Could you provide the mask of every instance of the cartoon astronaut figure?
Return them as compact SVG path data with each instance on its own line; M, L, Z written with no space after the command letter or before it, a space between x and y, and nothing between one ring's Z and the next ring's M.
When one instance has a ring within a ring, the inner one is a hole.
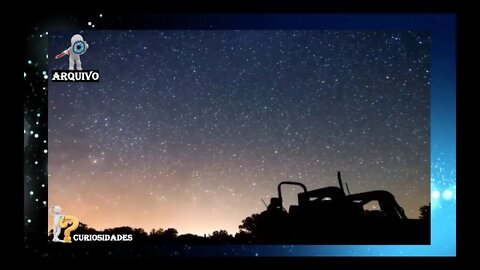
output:
M62 210L60 206L54 206L50 208L49 209L49 214L53 215L54 217L53 236L53 241L56 242L63 242L63 240L61 240L58 238L61 232L61 229L60 222L64 216L61 214L61 210Z
M69 70L74 70L76 64L76 70L82 70L80 55L84 54L89 47L88 43L84 41L82 36L79 34L75 34L71 39L71 47L70 47L64 51L59 54L55 56L55 59L58 59L66 55L69 55Z

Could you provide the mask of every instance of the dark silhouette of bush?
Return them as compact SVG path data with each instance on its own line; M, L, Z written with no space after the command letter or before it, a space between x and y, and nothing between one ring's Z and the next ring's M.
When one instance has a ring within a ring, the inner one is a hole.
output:
M186 244L184 243L191 244L208 244L210 241L210 239L206 237L196 235L192 234L188 233L190 234L186 234L180 235L176 238L176 242Z
M258 234L258 226L260 214L254 214L250 216L243 220L241 225L239 225L240 232L246 232L244 233L255 235L257 232Z
M234 242L234 237L228 234L229 233L225 230L221 230L217 231L214 231L210 237L211 242L215 243L219 243L230 244Z
M430 221L431 215L431 208L430 203L427 205L423 205L425 206L420 207L419 212L420 210L420 214L419 219L423 220Z
M234 237L236 243L243 244L250 244L254 243L254 239L253 234L243 230L238 232L237 232Z
M149 234L149 240L152 242L158 242L162 240L162 235L164 231L162 228L158 228L160 229L152 229L150 233Z
M141 246L148 244L158 245L175 244L187 245L192 244L293 244L344 243L364 243L359 241L370 241L376 239L374 243L391 243L383 238L384 235L391 236L392 241L396 241L400 243L418 242L428 236L430 219L430 205L420 206L420 220L411 220L406 223L397 224L382 220L370 220L367 224L361 219L356 223L334 223L336 220L326 220L322 223L306 223L310 226L302 230L295 226L299 221L292 220L282 209L272 209L246 217L238 227L239 231L232 236L225 230L216 230L210 235L179 234L176 228L162 229L164 228L153 229L148 233L143 229L126 226L97 230L89 227L84 223L80 222L78 228L72 232L72 237L76 234L132 235L132 242ZM411 235L400 235L404 224L409 231ZM59 238L63 240L65 228L62 228ZM53 230L49 231L49 240L53 238ZM411 222L421 222L420 227ZM90 242L83 242L84 246L88 246ZM319 221L323 218L319 216ZM376 226L374 230L370 228ZM359 231L363 233L353 233Z
M176 229L172 228L169 228L163 232L162 235L164 237L168 239L173 239L177 237L178 235L178 231Z
M152 242L163 243L170 243L175 242L177 241L173 241L178 237L178 232L177 230L173 228L169 228L165 230L161 228L157 229L153 229L148 236L149 236L149 240Z

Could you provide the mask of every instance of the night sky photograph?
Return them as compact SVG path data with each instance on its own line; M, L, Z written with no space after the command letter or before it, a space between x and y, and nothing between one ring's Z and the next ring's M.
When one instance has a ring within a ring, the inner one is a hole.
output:
M207 235L219 229L234 235L246 217L266 210L264 203L277 196L277 185L283 181L302 182L309 190L337 185L337 170L352 193L386 189L392 193L408 218L415 219L420 215L419 208L430 203L430 34L422 31L349 31L315 30L301 31L269 30L233 30L105 31L80 31L89 48L81 57L83 70L99 70L100 82L48 82L48 207L60 204L64 213L76 216L82 222L95 229L129 226L146 230L174 228L181 234ZM69 47L74 32L53 32L49 34L48 70L68 70L68 56L58 59L53 57ZM284 191L284 207L297 203L298 187L286 187ZM49 231L54 221L48 215Z

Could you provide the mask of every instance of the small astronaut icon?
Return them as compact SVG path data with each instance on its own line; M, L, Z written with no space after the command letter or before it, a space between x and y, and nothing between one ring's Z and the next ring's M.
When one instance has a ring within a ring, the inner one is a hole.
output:
M79 34L75 34L71 39L71 47L70 47L59 54L55 56L55 59L58 59L66 55L69 55L69 70L75 70L75 64L76 66L76 70L82 70L80 55L84 54L87 50L89 46L87 42L83 40L83 37Z
M61 213L61 209L62 210L60 206L54 206L50 208L49 209L49 214L53 215L54 217L53 236L53 241L56 242L63 242L63 240L60 240L59 237L61 230L60 222L63 218L64 217Z

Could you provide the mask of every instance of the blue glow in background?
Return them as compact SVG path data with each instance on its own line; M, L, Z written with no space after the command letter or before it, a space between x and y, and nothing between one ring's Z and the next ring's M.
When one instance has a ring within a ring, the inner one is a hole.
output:
M214 29L300 29L355 30L393 30L397 31L408 30L422 30L430 32L432 38L431 59L431 208L432 212L431 245L289 245L213 246L205 247L191 246L188 253L214 256L355 256L456 256L456 250L456 88L456 16L452 14L387 14L383 15L367 14L358 14L354 15L344 14L249 14L225 15L205 15L206 20L198 20L198 15L183 15L172 21L172 25L194 29L189 22L197 21L212 23ZM199 28L209 28L200 24Z
M426 15L414 14L366 15L342 15L338 14L318 15L271 15L263 18L261 23L270 28L284 28L285 24L294 29L397 30L424 30L430 32L432 38L431 57L431 206L431 245L308 245L275 246L271 245L243 247L233 252L235 255L252 256L456 256L456 16L452 14L430 14ZM243 17L247 26L259 21L258 17L248 15ZM217 253L222 252L222 247L211 247L210 252Z

